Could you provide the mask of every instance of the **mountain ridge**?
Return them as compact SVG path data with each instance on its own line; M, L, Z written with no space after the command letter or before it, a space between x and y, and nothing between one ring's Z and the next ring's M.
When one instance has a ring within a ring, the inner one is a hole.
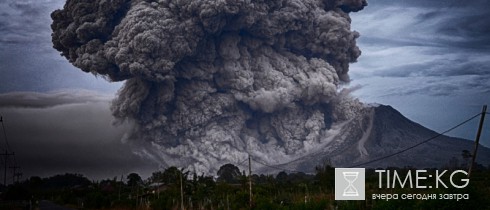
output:
M405 117L397 110L390 106L384 105L367 106L359 115L342 126L338 135L323 148L287 163L276 165L274 169L270 167L261 167L258 172L279 172L281 168L309 173L314 172L315 167L322 165L328 162L335 167L349 167L353 166L367 168L403 167L424 168L435 168L469 165L468 160L463 159L462 154L463 150L473 151L474 142L464 139L442 135L419 124ZM490 149L480 144L478 153L477 162L486 166L490 164ZM388 156L418 144L424 141L428 141L413 148L393 156L369 163L368 162Z

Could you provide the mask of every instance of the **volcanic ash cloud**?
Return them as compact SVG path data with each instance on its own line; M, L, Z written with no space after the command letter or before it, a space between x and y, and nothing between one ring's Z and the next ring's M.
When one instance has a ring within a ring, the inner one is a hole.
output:
M350 119L359 109L357 101L340 96L339 84L349 81L348 72L349 63L355 62L360 53L355 41L359 34L350 30L349 12L361 10L367 3L361 0L280 0L265 1L255 0L164 0L156 1L100 0L82 1L68 0L63 9L52 12L53 46L75 66L84 71L103 76L111 81L126 81L112 105L112 113L118 120L131 122L135 127L125 137L139 147L135 151L166 165L188 166L192 169L202 172L214 172L223 163L236 163L246 158L248 152L266 163L281 163L311 152L327 138L332 124Z

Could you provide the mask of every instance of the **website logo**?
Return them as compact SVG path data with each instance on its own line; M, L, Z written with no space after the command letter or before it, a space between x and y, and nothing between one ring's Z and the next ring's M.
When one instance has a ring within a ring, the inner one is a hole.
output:
M335 200L365 200L365 168L335 168Z

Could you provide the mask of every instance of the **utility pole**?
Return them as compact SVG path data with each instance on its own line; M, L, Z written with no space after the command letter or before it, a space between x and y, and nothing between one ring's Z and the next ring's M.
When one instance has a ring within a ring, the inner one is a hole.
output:
M24 173L15 173L15 177L17 178L16 182L18 183L21 176L22 178L23 174Z
M474 166L476 158L478 147L482 129L485 117L487 108L487 105L484 105L482 109L482 111L479 125L476 138L475 141L475 145L474 150L472 156L472 160L468 173L468 179L471 175L472 169Z
M249 161L249 207L252 208L252 178L251 174L252 176L251 169L251 157L249 153L248 163Z
M182 171L179 171L180 177L180 185L181 201L181 210L184 210L183 191L183 186L182 175Z
M4 186L8 186L6 185L7 169L7 162L8 156L11 156L16 155L12 152L13 153L8 153L8 150L5 150L5 152L6 153L0 154L1 156L5 156L4 159L4 165L5 163L4 168Z
M12 182L14 183L15 182L16 170L17 169L21 168L17 166L10 166L12 167L8 167L13 170L13 177Z
M309 193L307 184L305 184L305 192L304 201L305 205L306 205L309 199Z
M4 186L8 186L6 185L7 169L7 162L8 156L12 155L13 157L14 153L13 152L11 153L8 152L9 147L7 139L7 137L4 124L3 123L3 118L4 117L0 116L0 122L2 125L3 132L5 140L6 146L5 153L1 154L0 155L1 156L5 156L4 159Z
M119 188L118 191L118 200L122 199L121 198L121 189L123 182L123 174L121 174L121 176L118 188Z
M229 198L227 193L226 196L226 200L227 208L225 209L230 210L229 203Z

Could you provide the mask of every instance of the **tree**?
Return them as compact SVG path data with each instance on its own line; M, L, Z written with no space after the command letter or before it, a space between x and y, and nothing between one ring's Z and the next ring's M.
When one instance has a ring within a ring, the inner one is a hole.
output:
M142 178L136 173L131 173L127 176L128 182L128 186L136 186L140 184L141 182L142 184Z
M315 179L319 182L320 186L324 186L327 189L333 189L335 182L335 168L331 165L330 160L326 160L323 165L315 167L316 172Z
M188 172L183 173L183 172L176 167L173 167L173 166L168 168L164 171L153 172L150 178L149 179L150 182L155 183L175 184L180 184L180 176L182 173L183 177L187 177L188 173Z
M221 181L229 183L235 183L239 181L239 177L242 176L242 175L238 167L232 164L226 164L222 166L221 166L217 173L218 177L217 181Z
M276 180L280 183L286 183L288 180L288 174L284 171L282 171L276 175Z
M43 187L56 189L65 188L69 188L77 186L83 186L83 187L91 185L91 181L87 178L80 174L73 174L67 173L63 175L56 175L48 178L44 178L43 181Z
M464 160L464 164L463 167L467 167L469 163L470 158L471 160L472 154L467 150L463 150L462 152L462 156L465 161Z

